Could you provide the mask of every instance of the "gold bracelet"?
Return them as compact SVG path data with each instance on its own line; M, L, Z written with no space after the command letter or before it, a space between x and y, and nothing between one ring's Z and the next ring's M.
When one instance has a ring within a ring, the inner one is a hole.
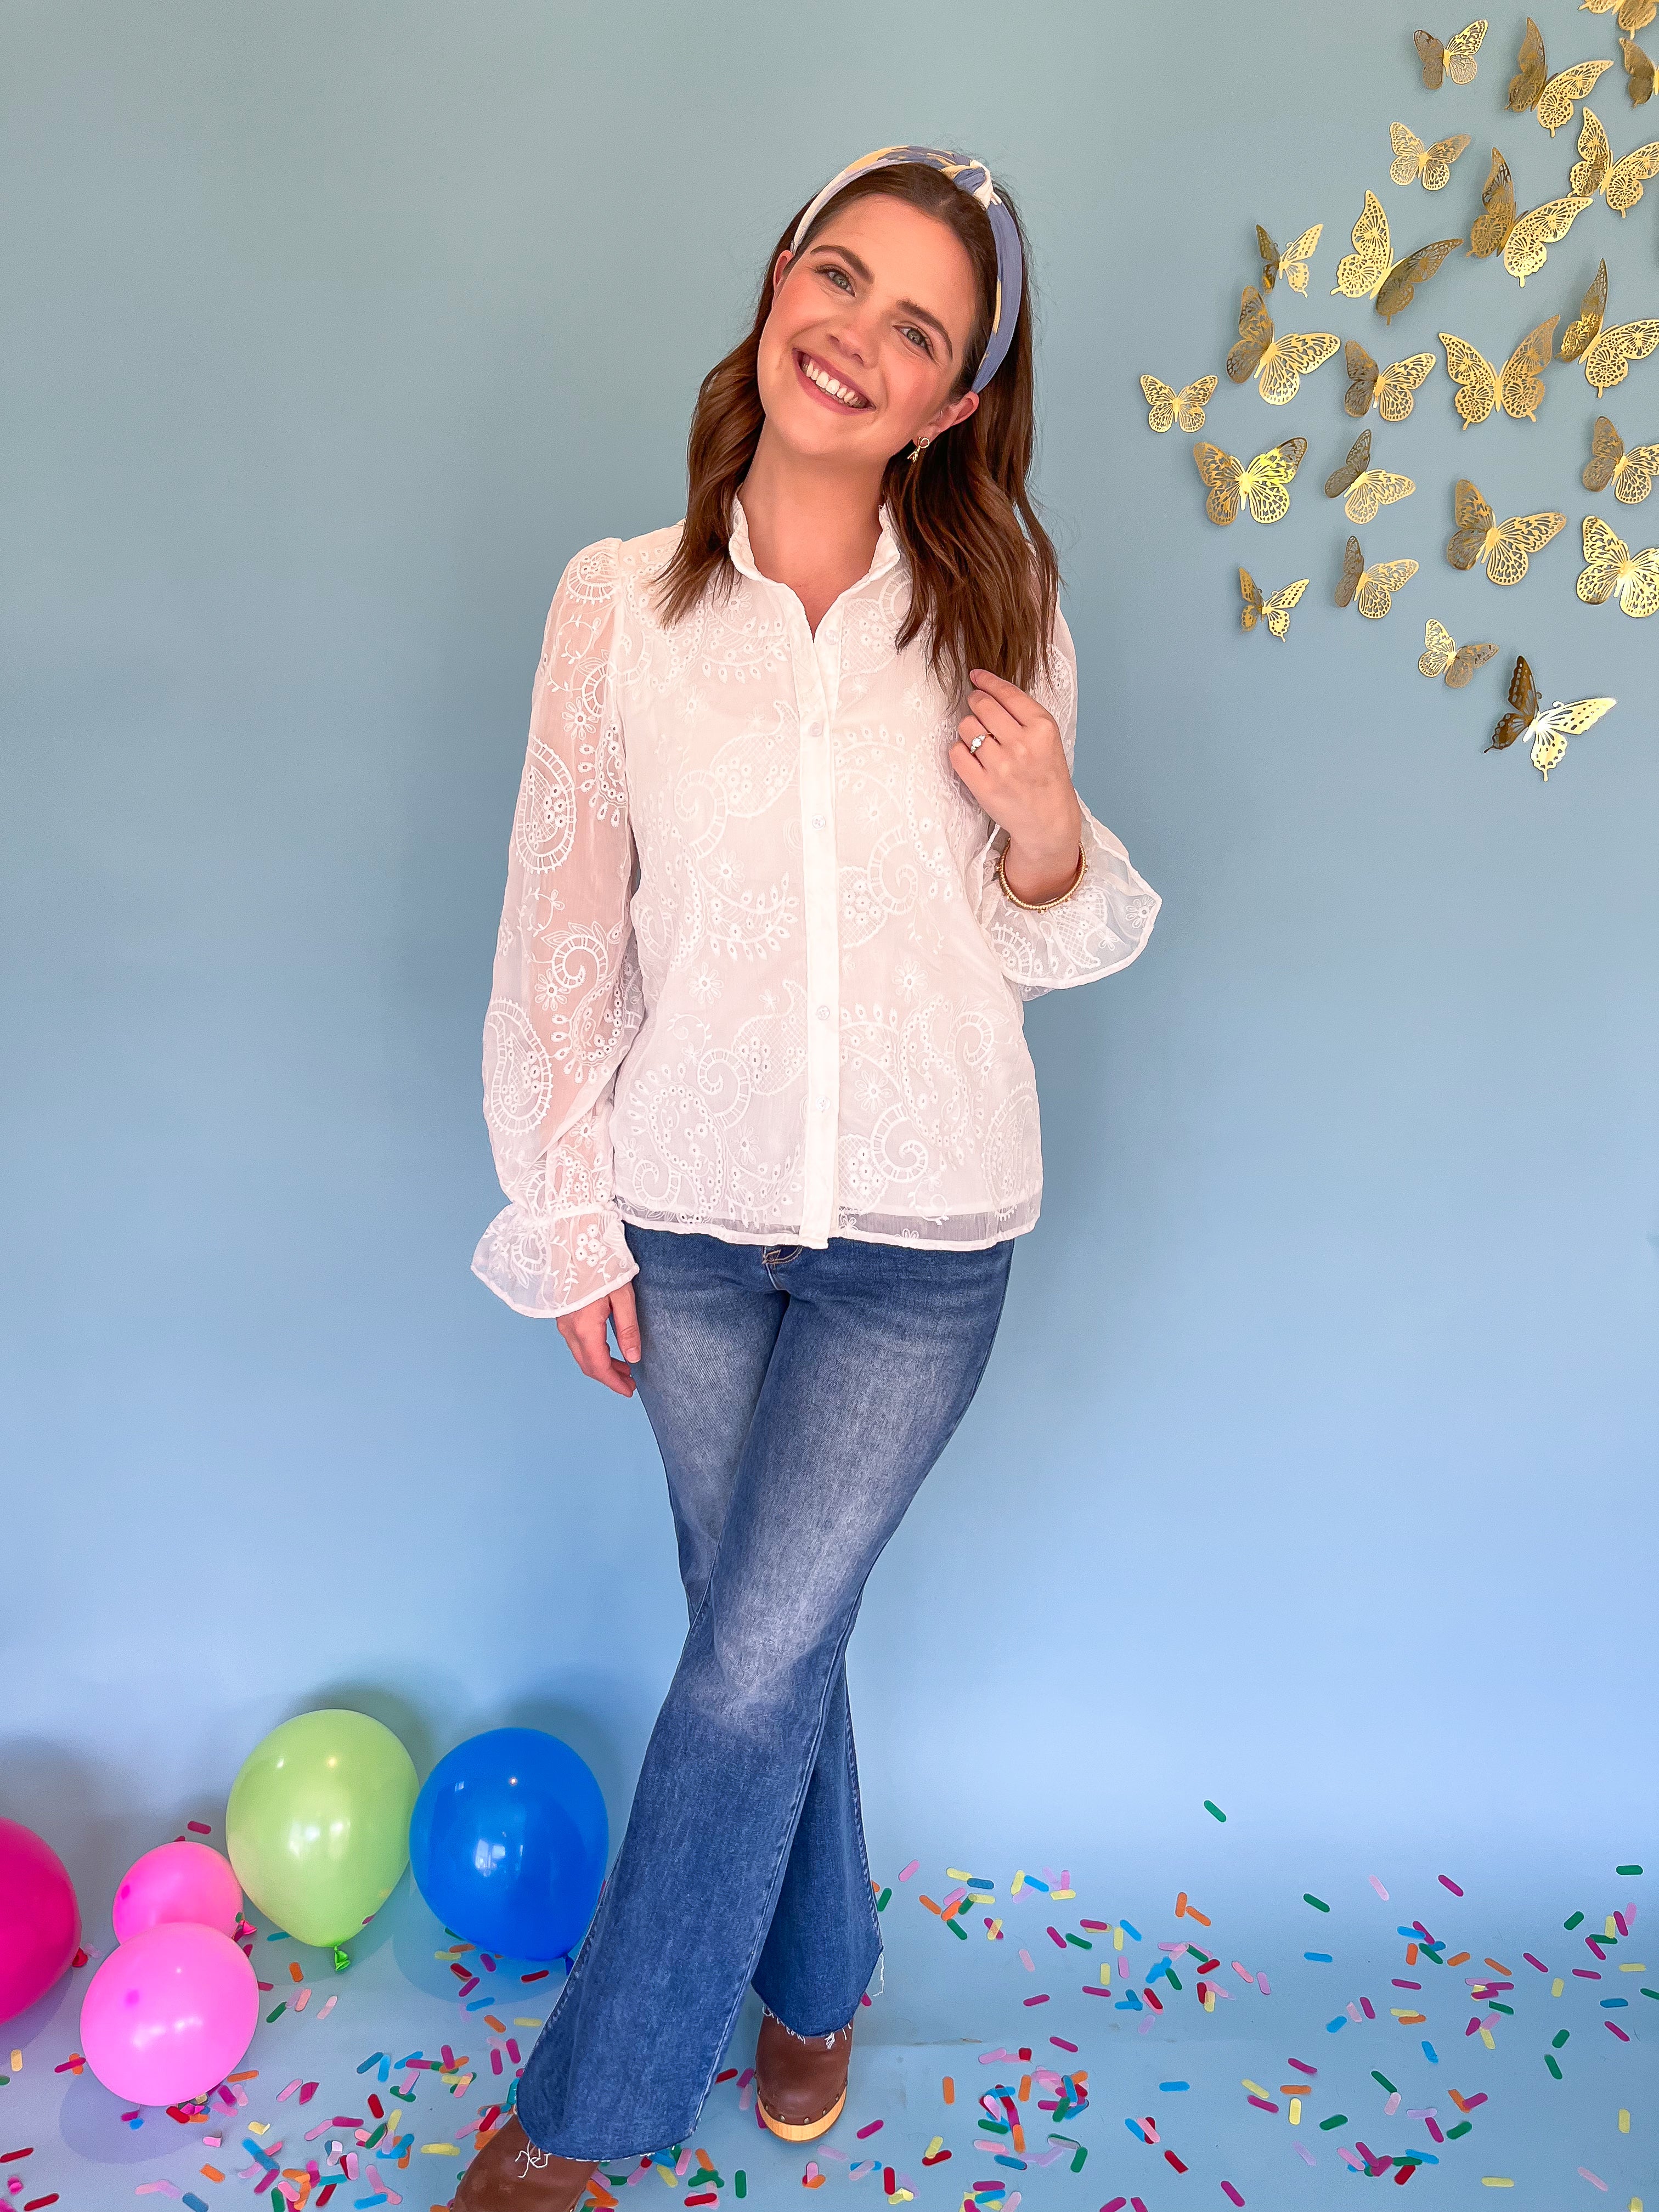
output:
M1054 897L1040 902L1029 902L1014 894L1008 883L1006 872L1006 845L999 855L996 866L996 874L1003 893L1013 905L1025 911L1040 913L1049 910L1069 900L1082 884L1087 867L1086 848L1080 842L1078 866L1073 879L1062 891Z

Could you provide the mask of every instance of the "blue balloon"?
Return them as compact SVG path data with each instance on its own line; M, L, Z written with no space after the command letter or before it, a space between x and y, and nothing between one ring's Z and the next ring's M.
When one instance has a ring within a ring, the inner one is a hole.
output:
M410 1821L410 1858L415 1880L425 1901L449 1929L485 1949L537 1960L553 1960L574 1950L592 1917L608 1857L608 1823L602 1795L587 1764L562 1740L538 1729L512 1728L488 1731L461 1743L441 1759L420 1790Z

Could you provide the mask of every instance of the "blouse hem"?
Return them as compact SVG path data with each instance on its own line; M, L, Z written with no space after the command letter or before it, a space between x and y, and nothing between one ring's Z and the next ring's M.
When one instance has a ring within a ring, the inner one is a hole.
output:
M634 1227L673 1234L707 1235L728 1244L760 1247L787 1243L807 1249L825 1249L801 1237L799 1231L784 1228L770 1231L756 1231L711 1222L692 1222L644 1218L619 1203L617 1208L623 1220ZM991 1249L1002 1243L1030 1232L1036 1224L1038 1215L1035 1212L1029 1218L997 1233L970 1238L950 1238L909 1236L838 1226L825 1243L838 1239L891 1245L899 1248L964 1252Z

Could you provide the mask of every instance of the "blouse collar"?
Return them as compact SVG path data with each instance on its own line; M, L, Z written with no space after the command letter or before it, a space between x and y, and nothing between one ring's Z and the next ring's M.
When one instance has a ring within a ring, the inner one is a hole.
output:
M878 540L870 567L854 590L885 575L900 562L902 556L897 539L891 526L890 508L883 504ZM767 582L755 565L746 519L739 495L734 494L732 501L732 526L728 545L730 557L740 574L759 582Z

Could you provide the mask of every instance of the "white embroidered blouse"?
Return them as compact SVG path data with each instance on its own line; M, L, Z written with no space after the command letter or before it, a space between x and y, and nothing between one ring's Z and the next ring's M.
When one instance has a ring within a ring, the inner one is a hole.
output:
M1002 838L948 763L956 719L918 641L895 649L908 586L896 543L884 526L869 573L834 603L814 635L795 594L757 571L739 505L730 546L734 587L670 627L657 619L650 588L677 543L678 526L629 542L601 541L573 559L553 599L538 669L484 1039L485 1116L507 1206L488 1226L472 1262L483 1282L522 1314L554 1318L615 1289L635 1273L623 1222L747 1243L823 1246L833 1237L979 1249L1030 1229L1038 1216L1042 1177L1036 1089L1023 1032L1022 1000L1114 973L1139 954L1160 905L1115 836L1084 809L1088 870L1073 898L1044 914L1012 905L994 872ZM1075 654L1062 620L1050 678L1035 689L1074 753Z

